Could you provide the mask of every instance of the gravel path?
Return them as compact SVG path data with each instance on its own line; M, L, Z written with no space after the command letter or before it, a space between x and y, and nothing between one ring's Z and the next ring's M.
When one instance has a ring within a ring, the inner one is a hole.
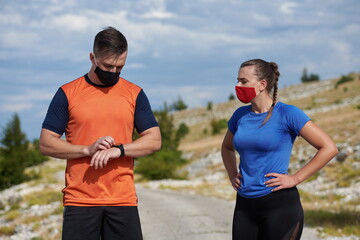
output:
M166 190L158 190L148 189L137 186L137 191L139 199L139 209L144 240L201 240L205 239L210 240L224 240L231 239L231 233L232 217L234 202L185 193ZM316 235L316 231L305 227L302 239L307 240L320 240Z

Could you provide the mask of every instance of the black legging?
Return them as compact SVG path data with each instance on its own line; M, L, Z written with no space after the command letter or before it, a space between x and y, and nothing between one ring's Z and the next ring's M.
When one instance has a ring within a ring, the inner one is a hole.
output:
M233 240L299 240L302 234L304 215L297 188L285 189L271 193L265 196L257 198L244 198L237 194L236 204L234 213L233 226Z

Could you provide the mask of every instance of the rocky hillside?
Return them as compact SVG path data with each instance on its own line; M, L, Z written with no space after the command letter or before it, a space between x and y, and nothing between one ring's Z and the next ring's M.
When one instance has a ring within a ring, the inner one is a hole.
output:
M325 239L360 239L360 135L360 74L353 74L354 80L335 86L339 79L333 79L287 87L279 90L279 101L295 105L305 110L312 120L327 132L333 138L340 150L340 154L334 159L319 173L304 183L299 185L304 208L309 215L307 222ZM0 239L60 239L62 206L61 201L61 192L64 182L64 161L54 159L39 166L27 170L41 178L15 186L0 193ZM191 109L174 113L174 119L177 125L184 121L189 127L191 133L181 142L181 149L191 162L181 170L187 172L188 180L166 180L137 183L149 188L166 188L230 200L234 200L234 192L229 183L221 160L220 149L225 130L215 136L211 134L211 120L228 119L237 107L241 106L240 102L235 100L218 104L213 104L212 109L202 108ZM296 142L292 155L290 170L295 171L304 165L316 151L300 138ZM333 213L336 219L327 224L329 217ZM327 211L322 215L322 209Z

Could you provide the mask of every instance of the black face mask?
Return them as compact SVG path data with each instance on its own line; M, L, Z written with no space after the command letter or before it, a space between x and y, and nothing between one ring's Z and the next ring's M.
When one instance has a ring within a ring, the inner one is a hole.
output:
M120 72L115 73L113 72L105 71L101 69L97 66L95 70L96 75L97 75L99 80L105 85L111 85L115 84L118 80L120 75Z

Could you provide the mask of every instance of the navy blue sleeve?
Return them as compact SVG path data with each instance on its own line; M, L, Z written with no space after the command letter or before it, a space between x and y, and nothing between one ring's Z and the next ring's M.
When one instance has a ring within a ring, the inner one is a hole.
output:
M61 135L65 132L66 127L68 123L69 116L68 109L68 101L66 96L64 92L60 87L52 99L52 100L49 107L44 121L41 127L52 131Z
M136 104L134 118L134 124L137 132L140 133L150 128L158 126L158 124L151 109L150 103L149 103L148 99L143 90L141 90L138 95L136 100Z

